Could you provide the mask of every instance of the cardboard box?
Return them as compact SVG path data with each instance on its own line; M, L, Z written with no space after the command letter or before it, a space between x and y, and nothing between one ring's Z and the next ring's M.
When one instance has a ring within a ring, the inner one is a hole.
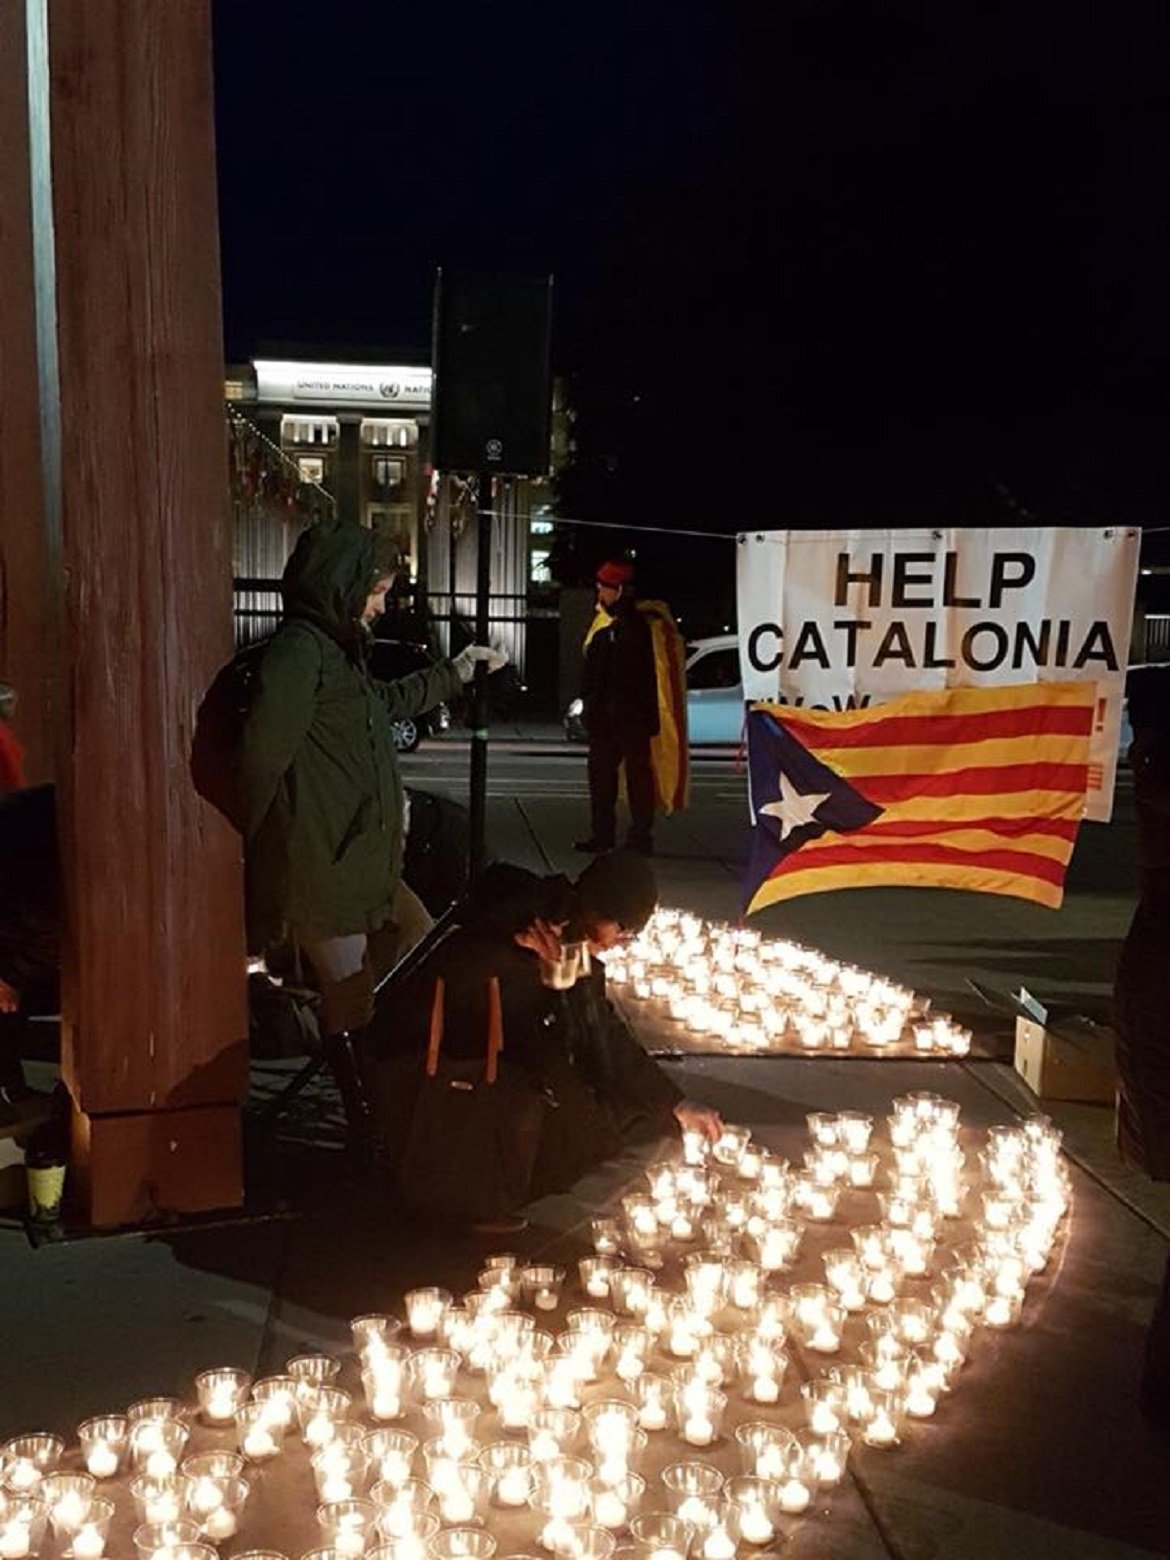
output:
M1098 1025L1074 1025L1070 1020L1058 1028L1034 1018L1019 1016L1016 1021L1014 1067L1040 1100L1113 1104L1116 1090L1116 1074L1113 1031Z

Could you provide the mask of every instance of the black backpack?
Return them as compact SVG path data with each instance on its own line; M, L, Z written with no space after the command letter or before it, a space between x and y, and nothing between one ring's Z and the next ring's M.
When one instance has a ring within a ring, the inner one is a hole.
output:
M197 792L214 807L242 834L244 827L244 814L238 778L241 737L256 685L259 665L272 636L268 636L240 650L216 675L201 703L197 714L190 759L190 772Z

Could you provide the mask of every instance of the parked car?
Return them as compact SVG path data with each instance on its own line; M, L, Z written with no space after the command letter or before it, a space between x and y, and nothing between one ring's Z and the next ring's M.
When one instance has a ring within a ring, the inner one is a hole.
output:
M424 644L401 640L375 639L370 654L370 670L375 678L385 681L392 681L435 664L439 658ZM447 730L451 723L450 711L445 703L440 703L433 708L415 717L392 722L392 733L396 751L404 753L415 752L421 740Z
M744 739L744 698L739 666L738 639L733 633L695 641L689 645L685 666L689 746L715 745L738 746ZM581 718L582 702L578 697L567 708L564 721L567 740L583 742L587 740Z

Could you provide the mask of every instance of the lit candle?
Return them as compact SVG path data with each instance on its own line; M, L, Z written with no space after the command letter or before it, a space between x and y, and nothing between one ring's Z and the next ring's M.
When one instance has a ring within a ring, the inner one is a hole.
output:
M683 1428L683 1437L689 1444L700 1447L710 1445L715 1435L714 1425L709 1417L700 1411L687 1416Z
M74 1536L71 1546L74 1560L100 1560L105 1548L105 1540L96 1524L84 1524Z
M217 1543L235 1534L238 1526L236 1515L229 1507L221 1504L218 1508L210 1512L201 1524L203 1533Z
M530 1476L528 1470L522 1467L506 1468L498 1480L496 1486L496 1498L501 1505L517 1507L527 1504L530 1491Z
M667 1419L665 1407L660 1400L651 1398L642 1405L639 1412L638 1421L640 1427L648 1431L654 1431L664 1429Z
M88 1449L85 1460L88 1472L95 1478L108 1478L116 1474L119 1466L119 1455L107 1442L98 1440Z
M792 1514L805 1511L811 1500L811 1491L807 1483L793 1475L779 1483L778 1494L779 1505L784 1512Z
M247 1457L256 1461L264 1460L278 1454L280 1450L279 1444L269 1429L263 1423L256 1423L245 1434L242 1444L242 1450Z
M31 1540L30 1524L17 1520L9 1520L0 1524L0 1556L5 1560L22 1560L30 1554Z
M747 1542L761 1545L770 1542L774 1534L774 1526L763 1506L755 1501L741 1506L740 1523L742 1536Z

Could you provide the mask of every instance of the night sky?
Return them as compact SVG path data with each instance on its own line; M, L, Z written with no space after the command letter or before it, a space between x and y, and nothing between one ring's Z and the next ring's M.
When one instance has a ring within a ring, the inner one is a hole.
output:
M1164 5L1003 7L950 3L714 5L699 0L462 8L336 0L332 6L215 0L216 58L226 342L231 359L276 349L427 361L434 268L440 264L556 275L556 368L570 377L579 411L579 460L562 493L569 512L732 530L744 525L1067 522L1160 521L1167 484L1167 165L1169 25Z

